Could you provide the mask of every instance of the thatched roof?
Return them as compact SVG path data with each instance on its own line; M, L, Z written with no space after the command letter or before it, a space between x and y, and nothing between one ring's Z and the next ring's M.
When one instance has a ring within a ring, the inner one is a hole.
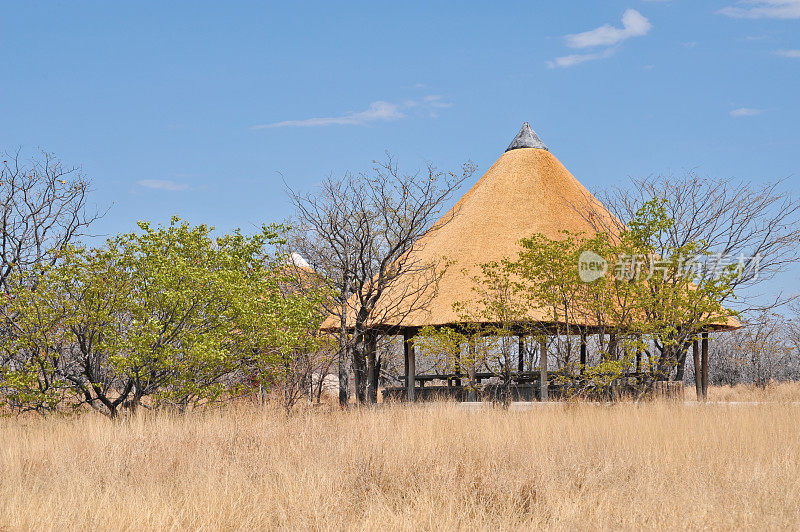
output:
M451 263L439 280L436 291L421 309L403 309L403 294L415 291L403 286L403 279L383 295L383 301L399 307L391 312L379 311L374 314L391 316L369 325L379 327L414 327L446 325L459 323L459 316L454 308L454 303L468 304L478 299L472 278L481 274L481 264L516 257L520 250L519 241L538 233L552 239L564 238L563 232L594 234L596 225L589 222L586 213L594 213L594 220L605 218L606 226L614 226L612 215L562 164L547 148L526 122L507 150L481 178L437 224L443 225L421 239L413 252L420 262L441 264L445 260ZM323 328L335 328L337 320L331 317L323 324ZM546 321L546 316L529 316L530 321Z
M563 238L561 231L590 232L593 228L575 209L590 202L593 208L606 209L569 173L526 123L507 150L484 175L439 222L442 226L422 239L414 252L422 263L441 263L445 260L451 263L438 283L437 292L424 307L406 314L400 305L399 312L391 312L396 318L374 325L412 327L458 323L459 318L453 307L455 302L467 303L476 298L470 278L480 273L482 264L516 256L520 250L519 241L540 232L550 238ZM403 293L403 287L396 287L383 298L394 303L393 293Z

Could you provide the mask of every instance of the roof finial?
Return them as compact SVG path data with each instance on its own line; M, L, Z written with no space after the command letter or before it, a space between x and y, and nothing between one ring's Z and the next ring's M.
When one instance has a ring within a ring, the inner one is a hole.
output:
M531 128L528 122L525 122L519 132L505 151L507 152L511 150L522 148L532 148L548 150L546 146Z

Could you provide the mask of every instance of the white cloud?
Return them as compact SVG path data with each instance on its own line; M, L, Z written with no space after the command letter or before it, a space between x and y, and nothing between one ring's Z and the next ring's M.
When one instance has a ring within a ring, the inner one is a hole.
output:
M789 58L800 58L800 49L790 49L788 50L776 50L772 53L779 56Z
M255 125L252 129L258 129L284 127L315 127L335 125L363 125L371 122L380 121L396 120L405 116L399 109L398 105L382 101L376 101L371 104L367 110L359 112L350 112L337 117L312 118L299 120L290 120L261 125Z
M627 9L622 16L622 29L606 24L593 30L575 34L569 34L564 37L566 45L571 48L587 48L605 46L605 50L588 53L573 54L557 57L546 63L549 68L566 68L590 61L608 58L616 52L618 45L629 38L646 35L652 27L651 22L637 11L633 9Z
M428 95L423 100L423 105L427 105L431 107L440 108L447 108L452 106L452 104L445 101L441 95Z
M800 0L741 0L735 5L727 6L717 12L717 13L736 18L749 18L753 19L762 18L785 19L795 19L800 18Z
M398 120L408 116L402 111L414 108L429 109L429 116L435 116L431 109L451 107L451 103L446 102L441 95L429 95L420 100L409 100L400 104L396 104L383 101L372 102L367 110L358 112L349 112L340 116L281 121L269 124L255 125L250 129L261 129L285 127L321 127L335 125L365 125L373 122Z
M741 108L734 109L729 112L731 117L746 117L755 116L763 113L763 109L747 108L743 107Z
M556 58L552 61L548 61L547 64L549 68L557 68L555 67L565 68L577 65L589 61L607 58L615 54L616 48L610 48L601 52L582 54L573 54Z
M137 181L137 184L145 188L162 190L173 191L181 191L188 190L189 186L188 185L169 180L146 179L144 180Z
M609 46L617 44L631 37L645 36L650 30L653 25L642 15L637 11L633 9L628 9L623 13L622 18L623 28L619 28L606 24L590 31L565 36L567 46L574 48L580 48L600 46Z

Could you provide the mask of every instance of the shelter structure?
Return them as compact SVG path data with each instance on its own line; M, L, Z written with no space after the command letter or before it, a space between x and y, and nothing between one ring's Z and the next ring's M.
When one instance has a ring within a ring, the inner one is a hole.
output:
M384 294L383 301L397 309L391 313L378 310L375 314L383 317L380 321L369 324L370 329L386 334L403 334L405 362L405 397L412 402L418 398L426 380L416 373L414 337L422 327L463 326L454 304L468 305L478 297L471 280L481 273L483 264L517 256L521 249L519 241L538 233L555 240L564 238L564 232L594 234L599 226L612 227L617 225L614 217L564 166L526 122L501 156L491 167L435 225L435 229L421 239L412 252L420 263L446 260L450 264L436 283L434 291L421 308L410 303L404 309L403 294L414 291L403 287L403 279ZM535 347L540 350L536 379L538 386L537 399L548 399L548 361L546 344ZM706 333L698 362L707 376L708 337ZM526 320L546 326L549 318L543 313L526 316ZM520 336L519 371L523 370L524 339ZM581 362L586 363L586 341L583 337L581 347ZM335 320L328 318L322 328L336 328ZM464 394L464 398L474 398L474 394ZM581 214L591 212L591 217Z

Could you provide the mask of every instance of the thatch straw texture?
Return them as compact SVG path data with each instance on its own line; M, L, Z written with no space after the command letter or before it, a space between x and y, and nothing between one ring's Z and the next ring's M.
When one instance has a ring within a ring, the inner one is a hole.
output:
M406 304L403 294L416 293L418 280L409 275L385 292L374 315L384 317L369 326L383 328L436 326L456 324L462 322L453 304L474 305L480 298L473 279L481 274L481 265L506 258L515 259L520 250L520 240L539 233L551 239L564 239L564 231L593 235L598 227L608 231L618 226L613 215L545 148L516 147L513 141L511 146L482 177L434 227L440 227L422 238L413 252L420 263L449 264L435 287L431 287L427 298L416 296ZM544 311L534 311L524 321L537 322L550 322ZM323 323L323 329L335 329L339 327L338 319L332 316ZM718 325L720 329L739 328L739 322L732 318ZM572 324L592 326L597 324L588 322ZM418 305L423 298L426 304Z
M520 250L519 241L536 233L555 239L563 237L562 231L591 233L595 230L580 212L593 212L610 217L606 210L548 150L532 148L519 148L507 151L437 224L442 226L421 240L414 251L421 262L441 264L449 261L449 266L439 280L436 292L422 309L404 309L401 302L396 310L376 314L395 316L382 323L371 324L377 326L416 327L459 323L459 317L453 307L456 302L468 304L477 298L471 278L481 273L481 264L516 256ZM383 298L394 306L404 291L402 286L394 286ZM335 327L335 320L329 318L324 325L325 329ZM539 321L543 316L530 316L531 321Z

